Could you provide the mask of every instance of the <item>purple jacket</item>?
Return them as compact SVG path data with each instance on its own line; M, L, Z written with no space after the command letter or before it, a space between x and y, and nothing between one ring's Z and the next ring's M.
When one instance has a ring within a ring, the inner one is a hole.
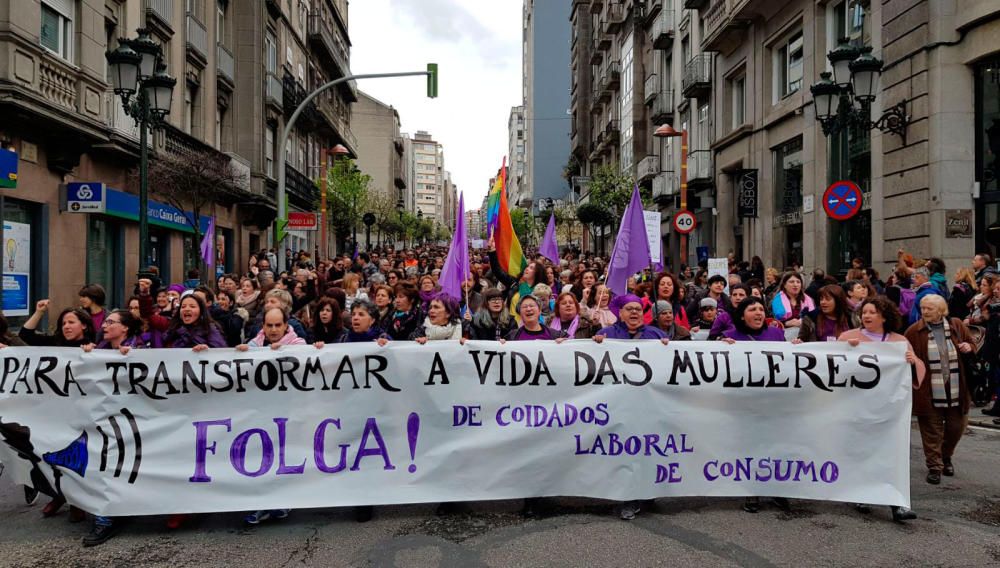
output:
M186 326L181 326L173 331L169 331L164 334L164 346L171 348L192 348L200 344L204 344L211 348L218 348L227 347L227 343L217 326L212 324L207 332L199 330L195 330Z
M731 317L728 311L720 309L717 313L716 320L714 321L709 334L709 338L716 338L723 335L728 331L734 329L734 325Z
M614 324L600 330L596 335L602 335L609 339L662 339L667 337L665 333L659 328L649 325L643 325L634 333L630 333L625 323L620 320Z
M765 325L763 330L757 334L753 336L748 335L740 331L734 327L724 332L721 336L738 341L786 341L785 337L784 330L778 327Z

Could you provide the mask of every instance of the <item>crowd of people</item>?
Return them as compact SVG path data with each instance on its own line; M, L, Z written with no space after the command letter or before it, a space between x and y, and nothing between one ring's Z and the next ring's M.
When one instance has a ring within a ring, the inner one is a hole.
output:
M252 256L244 272L223 275L206 285L193 270L183 284L160 283L155 268L140 273L132 297L119 309L108 308L104 290L94 283L80 288L78 305L60 310L51 335L39 329L51 303L43 299L14 336L2 322L3 345L59 346L127 351L140 348L207 349L258 349L307 344L322 348L335 343L413 341L506 341L586 339L685 341L843 341L856 348L861 342L907 342L907 362L912 365L913 413L917 418L927 466L926 482L936 484L955 473L953 456L975 401L988 414L1000 414L995 402L1000 342L983 340L1000 335L1000 280L993 259L983 253L955 272L950 284L941 259L918 260L903 251L884 282L878 271L856 258L843 279L815 269L808 283L797 265L781 271L766 267L758 256L746 263L730 259L729 275L709 274L705 267L683 267L675 273L645 271L629 279L627 292L617 293L604 284L607 260L589 253L568 252L557 263L535 256L517 278L502 271L490 241L488 250L473 251L471 272L458 299L441 292L438 281L448 250L433 245L399 251L387 248L315 261L309 253L287 251L287 264L279 268L273 249ZM97 516L83 544L98 545L118 532L124 520ZM287 517L289 510L253 511L244 518L248 524ZM644 502L628 502L620 508L621 519L634 519ZM66 500L59 494L41 509L44 516L56 515ZM916 517L910 509L892 507L892 518L900 522ZM357 507L358 521L371 519L372 507ZM761 503L754 497L742 505L747 512L757 512ZM70 506L70 521L82 521L86 513ZM169 516L168 527L180 527L185 515ZM38 496L33 488L25 488L26 499L32 504ZM524 513L532 514L536 500L528 499ZM779 508L789 506L785 499L774 499Z

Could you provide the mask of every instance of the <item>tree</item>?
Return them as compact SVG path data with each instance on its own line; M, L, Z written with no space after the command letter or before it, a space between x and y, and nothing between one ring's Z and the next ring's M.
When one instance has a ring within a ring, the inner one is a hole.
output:
M613 220L610 224L617 225L619 219L629 202L635 182L630 174L622 171L618 164L612 164L599 167L592 176L589 188L589 202L604 207L610 211ZM651 192L647 190L647 194Z
M229 157L206 150L182 156L163 152L150 162L149 175L149 188L169 204L183 213L193 230L191 256L196 259L202 282L206 281L206 267L200 253L202 235L199 221L203 213L211 213L215 204L233 203L241 198L242 188L247 182L233 167Z
M361 172L351 159L337 159L327 174L327 196L329 216L334 234L341 243L345 242L352 232L360 223L364 205L369 193L370 176Z
M574 243L575 236L582 236L582 229L577 212L578 206L574 203L565 203L556 207L553 212L556 219L556 232L558 242L569 245Z
M532 225L532 219L529 213L524 209L518 208L510 209L510 215L512 224L514 231L522 245L527 245L531 233Z

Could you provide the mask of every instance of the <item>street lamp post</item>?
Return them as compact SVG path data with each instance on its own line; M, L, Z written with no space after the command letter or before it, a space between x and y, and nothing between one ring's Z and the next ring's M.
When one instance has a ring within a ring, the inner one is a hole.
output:
M438 64L428 64L427 71L392 73L350 75L325 83L309 94L302 100L285 123L279 143L279 148L285 148L294 126L299 116L312 100L322 93L340 84L360 79L401 77L412 76L424 76L428 77L427 88L427 94L431 99L438 96ZM286 189L285 152L280 150L277 157L278 180L276 193L277 219L284 219L287 215L285 203ZM285 259L285 248L277 245L278 266L283 266Z
M668 124L664 124L655 129L653 136L660 138L664 138L681 137L681 166L679 195L680 199L680 210L684 212L687 208L687 177L688 133L686 129L678 131ZM688 264L687 234L680 234L680 263Z
M403 225L403 217L405 206L404 200L401 197L397 202L396 206L398 214L399 219L399 223L400 239L402 248L405 248L405 229Z
M857 47L851 44L847 38L842 38L838 46L827 55L834 72L822 72L820 81L810 87L813 97L816 118L820 123L824 135L829 137L852 127L865 130L878 130L899 135L906 146L906 132L910 119L906 112L906 99L885 110L877 121L870 120L870 106L876 97L877 86L884 62L871 55L871 46Z
M139 220L139 257L140 271L149 264L148 205L148 127L158 127L169 112L176 79L166 74L166 65L162 62L162 47L152 40L147 30L140 28L136 40L119 39L119 47L105 56L110 67L114 92L121 98L124 110L133 118L140 128L140 155Z
M422 211L419 207L417 211L418 226L422 227L423 213ZM420 242L422 246L424 242L424 238L422 235L421 237Z

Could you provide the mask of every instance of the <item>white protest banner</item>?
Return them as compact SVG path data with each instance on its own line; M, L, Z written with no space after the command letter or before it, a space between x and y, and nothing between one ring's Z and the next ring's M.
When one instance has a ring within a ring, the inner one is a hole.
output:
M900 344L762 343L611 341L563 342L446 342L343 345L238 351L135 350L124 356L115 351L9 347L0 351L0 458L13 478L50 494L61 488L69 502L97 515L132 515L497 499L561 495L623 500L676 496L774 496L908 506L911 372Z
M651 264L657 264L661 262L661 215L660 211L648 211L644 210L643 213L645 226L651 257Z
M708 258L707 269L708 277L710 278L715 275L723 276L726 280L725 294L729 294L729 289L728 276L729 272L728 265L728 258Z

